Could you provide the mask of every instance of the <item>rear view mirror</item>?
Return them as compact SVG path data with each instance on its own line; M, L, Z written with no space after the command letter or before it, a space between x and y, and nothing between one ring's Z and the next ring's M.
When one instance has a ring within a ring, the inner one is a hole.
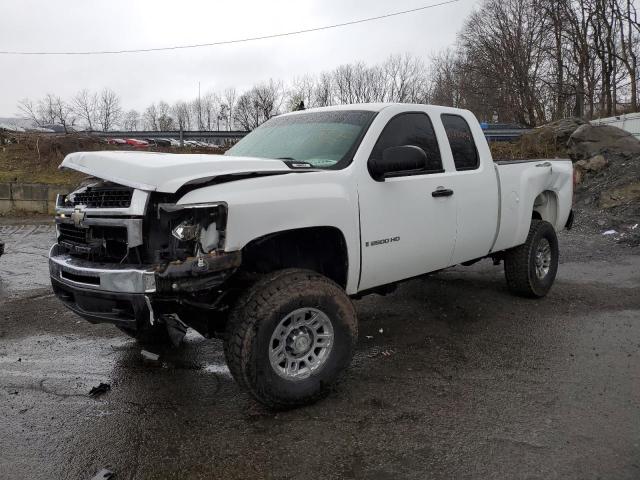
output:
M420 147L408 145L403 146L389 147L382 152L382 158L370 158L368 164L369 171L373 179L377 181L384 181L385 178L397 173L404 173L425 170L427 163L427 158L426 154Z

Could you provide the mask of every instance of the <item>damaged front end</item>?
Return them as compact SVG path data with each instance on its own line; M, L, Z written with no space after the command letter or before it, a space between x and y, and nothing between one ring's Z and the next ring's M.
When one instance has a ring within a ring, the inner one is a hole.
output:
M101 181L93 181L66 196L59 196L56 209L57 243L51 248L49 264L53 290L67 307L93 323L108 322L130 332L146 328L164 317L176 317L206 336L216 335L215 308L224 292L221 288L241 264L241 252L224 252L227 207L223 202L193 205L178 205L173 195L148 192Z

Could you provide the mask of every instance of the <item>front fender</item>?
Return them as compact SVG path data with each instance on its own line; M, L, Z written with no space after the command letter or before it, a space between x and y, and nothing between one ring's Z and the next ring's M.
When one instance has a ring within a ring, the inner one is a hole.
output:
M225 251L241 250L251 241L266 235L283 231L314 227L334 227L341 231L345 239L349 261L347 284L347 293L351 294L356 293L360 266L360 246L357 195L354 188L350 188L349 175L344 171L324 171L256 178L205 187L188 193L177 204L184 204L223 201L228 205L228 216L225 235Z

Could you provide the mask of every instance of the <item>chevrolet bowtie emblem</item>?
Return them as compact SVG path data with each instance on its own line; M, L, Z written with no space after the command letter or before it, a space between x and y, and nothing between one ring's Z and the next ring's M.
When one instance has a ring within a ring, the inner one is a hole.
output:
M80 228L81 227L86 215L85 211L80 208L81 207L76 207L74 211L72 212L70 216L73 221L74 225L78 228Z

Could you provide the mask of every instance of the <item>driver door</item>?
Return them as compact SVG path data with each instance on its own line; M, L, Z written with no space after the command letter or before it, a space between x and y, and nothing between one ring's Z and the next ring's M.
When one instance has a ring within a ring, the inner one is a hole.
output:
M448 181L448 175L444 170L437 139L429 116L422 112L409 112L395 116L387 123L371 153L371 158L380 158L384 149L406 145L418 146L427 154L427 165L423 171L395 172L382 181L366 178L358 185L361 225L361 243L362 259L359 291L365 290L440 269L450 265L456 238L456 198Z

